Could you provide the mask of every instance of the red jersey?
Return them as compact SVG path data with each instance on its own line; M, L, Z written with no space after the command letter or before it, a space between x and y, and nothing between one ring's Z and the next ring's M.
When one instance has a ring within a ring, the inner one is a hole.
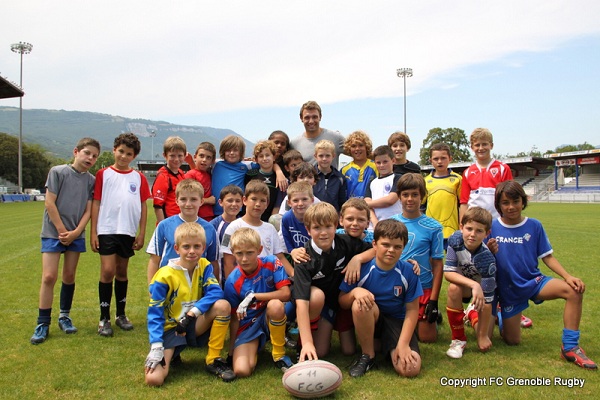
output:
M185 178L193 179L199 182L203 186L204 190L204 199L212 196L211 176L209 172L196 170L197 169L192 169L185 173ZM198 216L208 221L212 220L214 218L213 205L203 204L200 208L198 212Z
M501 182L513 179L512 173L509 166L497 160L493 159L487 168L481 168L475 163L465 170L463 174L460 201L461 204L468 204L469 207L479 206L491 212L494 218L500 217L494 206L495 194L495 188Z
M160 208L163 210L165 218L179 214L180 210L176 202L175 189L178 183L184 179L184 172L180 168L177 173L174 173L165 166L164 166L159 169L152 188L153 202L154 208Z

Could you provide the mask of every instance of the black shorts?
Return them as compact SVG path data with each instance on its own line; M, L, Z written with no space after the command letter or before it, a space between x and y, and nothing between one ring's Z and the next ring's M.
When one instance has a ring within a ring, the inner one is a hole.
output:
M404 320L395 318L382 314L380 315L375 328L375 338L381 339L381 347L382 353L386 355L396 348L398 343ZM418 354L420 354L416 332L413 332L409 345L410 348Z
M100 255L111 255L116 254L122 258L129 258L135 255L133 248L135 238L128 235L115 234L115 235L110 234L108 235L98 235L99 247L98 251Z

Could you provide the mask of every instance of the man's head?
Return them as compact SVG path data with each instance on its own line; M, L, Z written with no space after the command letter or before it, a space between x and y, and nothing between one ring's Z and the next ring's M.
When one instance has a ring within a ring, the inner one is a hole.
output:
M307 137L317 137L320 133L320 123L322 115L320 106L314 101L308 101L301 106L300 113L300 118L305 128L306 133Z

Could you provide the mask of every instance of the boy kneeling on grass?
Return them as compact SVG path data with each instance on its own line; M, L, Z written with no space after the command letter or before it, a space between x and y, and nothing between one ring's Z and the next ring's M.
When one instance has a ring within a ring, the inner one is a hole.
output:
M291 295L290 281L281 262L275 255L258 257L262 250L260 234L251 228L240 228L231 236L230 247L237 264L225 282L225 298L232 306L232 314L236 314L231 324L230 335L230 353L236 377L249 377L256 367L258 351L263 348L268 337L272 345L272 355L275 366L284 372L293 365L289 357L285 355L285 345L286 317L284 303L289 301Z
M390 356L395 370L400 376L413 377L419 374L421 367L421 360L417 337L415 332L419 317L419 299L423 292L419 278L413 271L413 265L407 261L398 261L408 240L408 232L404 224L395 220L389 219L380 222L375 226L373 246L375 250L375 258L361 266L359 281L355 284L341 283L339 301L342 309L351 309L358 340L363 353L350 365L349 375L353 377L360 377L375 366L375 348L376 340L383 353Z
M159 269L149 285L150 299L147 320L151 348L145 362L145 381L148 386L161 386L168 375L171 361L188 346L197 347L207 344L206 369L209 373L219 376L225 383L234 380L236 376L226 362L220 355L229 326L231 306L224 298L224 294L213 273L213 268L209 261L201 257L205 247L205 233L203 228L195 222L185 222L175 230L175 249L180 258L170 260L167 266Z
M477 337L477 342L480 352L486 352L492 347L491 338L494 325L492 313L495 302L496 278L496 262L494 256L483 242L490 232L492 221L492 217L490 212L480 207L472 207L467 210L463 216L460 225L460 230L451 235L448 240L447 256L444 268L444 277L450 283L447 290L447 315L452 334L452 340L450 347L446 353L449 357L457 359L462 357L467 341L464 328L464 320L468 320L475 330ZM463 313L462 302L469 302L472 297L472 302Z

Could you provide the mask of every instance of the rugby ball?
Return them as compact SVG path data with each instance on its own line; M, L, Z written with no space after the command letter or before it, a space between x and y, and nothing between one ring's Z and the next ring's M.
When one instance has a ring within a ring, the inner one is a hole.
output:
M341 385L343 376L339 368L335 365L329 362L322 360L309 360L294 365L285 372L282 378L283 385L289 393L299 398L316 398L326 396L332 393Z

